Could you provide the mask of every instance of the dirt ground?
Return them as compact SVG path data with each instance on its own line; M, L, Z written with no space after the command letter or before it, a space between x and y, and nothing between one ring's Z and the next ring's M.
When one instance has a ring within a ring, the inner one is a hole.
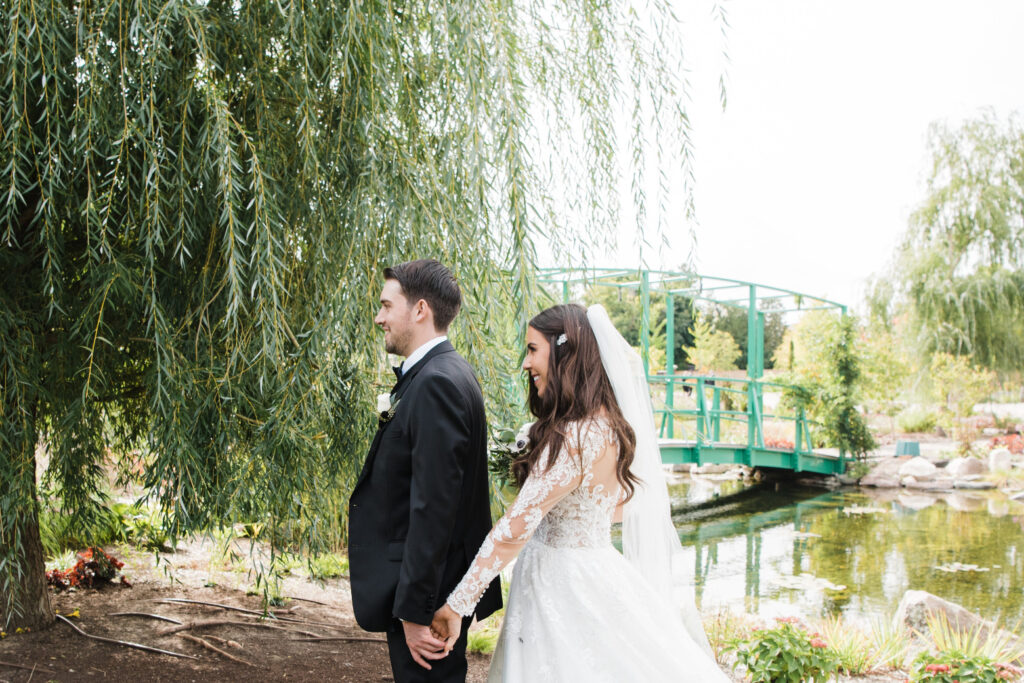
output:
M133 584L55 593L54 608L60 615L79 614L70 621L90 635L137 643L192 656L180 658L87 639L62 621L42 632L10 634L0 642L0 682L110 680L133 681L197 681L280 680L369 682L392 680L383 634L363 632L354 622L347 579L333 579L320 584L298 576L285 579L281 593L290 599L283 608L274 608L278 620L261 622L277 628L259 627L256 616L206 605L161 602L172 598L220 604L260 612L261 600L240 587L252 577L226 570L219 573L208 569L208 543L191 543L166 556L169 568L154 568L152 555L119 548L107 549L126 563L122 571ZM176 624L140 616L114 616L125 611L166 616L184 623L230 621L235 623L192 627L183 633L206 640L244 663L234 661L176 633L166 633ZM485 682L490 656L470 655L468 682ZM313 636L353 639L302 641Z

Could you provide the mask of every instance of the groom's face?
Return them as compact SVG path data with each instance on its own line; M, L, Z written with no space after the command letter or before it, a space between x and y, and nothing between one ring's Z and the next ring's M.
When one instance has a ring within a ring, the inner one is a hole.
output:
M380 300L381 306L373 322L381 327L385 335L385 347L387 352L398 355L406 356L415 349L410 348L414 336L415 310L406 298L398 281L393 279L387 279L381 293Z

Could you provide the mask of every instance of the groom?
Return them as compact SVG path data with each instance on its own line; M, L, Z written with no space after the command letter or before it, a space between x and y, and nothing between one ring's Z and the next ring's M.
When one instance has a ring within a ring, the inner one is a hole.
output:
M465 655L467 619L451 653L444 656L445 643L428 629L434 614L461 579L491 527L486 456L486 425L482 392L470 365L455 350L445 335L461 304L461 292L451 272L435 259L421 259L385 269L379 309L374 322L382 328L387 352L407 357L396 373L399 378L382 411L377 431L349 504L349 553L353 605L357 623L367 631L386 631L394 681L465 681L467 667ZM477 607L476 616L482 619L501 606L499 581L494 580Z

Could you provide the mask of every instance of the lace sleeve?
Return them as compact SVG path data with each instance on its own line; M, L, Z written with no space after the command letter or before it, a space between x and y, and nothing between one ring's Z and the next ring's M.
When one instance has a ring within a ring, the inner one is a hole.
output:
M505 566L517 556L549 510L579 486L591 480L594 461L599 457L608 441L605 430L589 429L580 448L576 441L575 430L571 430L562 449L569 450L548 469L546 454L540 458L534 472L527 478L515 500L485 539L472 564L461 581L446 600L454 611L464 616L470 616L486 588Z

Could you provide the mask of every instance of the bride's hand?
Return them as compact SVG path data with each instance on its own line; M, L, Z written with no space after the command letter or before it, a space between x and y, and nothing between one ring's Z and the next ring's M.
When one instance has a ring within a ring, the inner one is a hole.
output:
M446 603L436 611L430 628L439 635L437 636L445 640L445 654L449 653L452 649L461 632L462 621L462 617L458 614Z

